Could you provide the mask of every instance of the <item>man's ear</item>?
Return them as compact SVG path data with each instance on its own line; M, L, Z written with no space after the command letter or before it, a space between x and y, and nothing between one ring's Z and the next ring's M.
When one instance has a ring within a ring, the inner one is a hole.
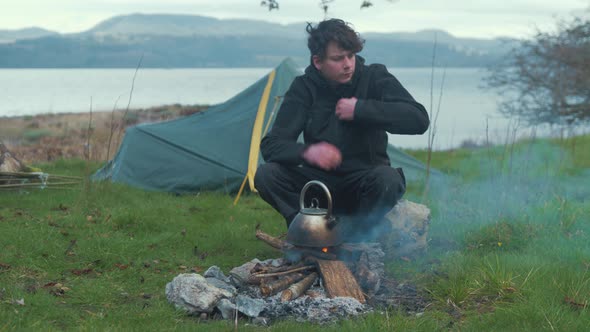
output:
M317 55L313 55L312 57L312 61L314 66L317 70L321 70L322 64L322 62L319 56Z

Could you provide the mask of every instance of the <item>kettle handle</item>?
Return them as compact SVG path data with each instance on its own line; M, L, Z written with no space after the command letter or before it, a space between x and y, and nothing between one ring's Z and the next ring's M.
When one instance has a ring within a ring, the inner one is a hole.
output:
M329 219L331 217L332 213L332 198L329 190L325 184L317 180L312 180L305 184L301 192L300 197L300 210L304 209L304 203L305 193L307 192L308 188L314 185L320 186L324 191L328 200L328 213L327 218Z

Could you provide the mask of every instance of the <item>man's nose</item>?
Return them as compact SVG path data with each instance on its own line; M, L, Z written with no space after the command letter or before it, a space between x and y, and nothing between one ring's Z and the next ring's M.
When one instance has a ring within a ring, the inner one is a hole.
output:
M344 66L346 68L350 68L352 65L352 61L355 61L351 58L347 57L345 57Z

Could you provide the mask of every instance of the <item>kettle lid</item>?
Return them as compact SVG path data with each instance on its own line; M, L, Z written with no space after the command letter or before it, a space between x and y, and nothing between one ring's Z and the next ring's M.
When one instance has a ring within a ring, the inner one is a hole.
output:
M310 207L306 208L302 208L300 211L301 214L308 215L326 215L328 214L328 210L323 208L319 208Z

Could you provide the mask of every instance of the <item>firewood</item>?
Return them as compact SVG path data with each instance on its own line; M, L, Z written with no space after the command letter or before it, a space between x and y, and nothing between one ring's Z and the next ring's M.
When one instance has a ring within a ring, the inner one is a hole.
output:
M264 232L259 229L256 229L256 237L261 240L268 244L272 247L279 250L283 250L288 248L292 246L291 245L284 241L270 235Z
M258 278L276 277L277 276L287 275L296 272L303 271L316 268L316 266L314 265L305 265L307 266L303 266L284 271L279 272L267 273L260 273L254 274L251 276Z
M286 302L297 298L307 291L315 282L317 279L318 275L315 271L307 276L302 280L290 286L285 290L281 294L281 301Z
M265 272L268 273L272 273L288 271L293 269L305 266L306 265L302 262L300 262L296 264L285 264L278 267L274 267L270 266ZM255 271L260 273L263 271Z
M366 303L365 297L356 280L350 270L342 261L336 260L323 260L317 259L318 268L323 280L324 286L328 294L329 298L340 297L351 297L356 299L361 303Z
M261 284L260 289L262 295L266 297L277 293L287 288L294 283L295 283L304 278L304 275L301 273L292 273L285 276L280 279L267 283Z

